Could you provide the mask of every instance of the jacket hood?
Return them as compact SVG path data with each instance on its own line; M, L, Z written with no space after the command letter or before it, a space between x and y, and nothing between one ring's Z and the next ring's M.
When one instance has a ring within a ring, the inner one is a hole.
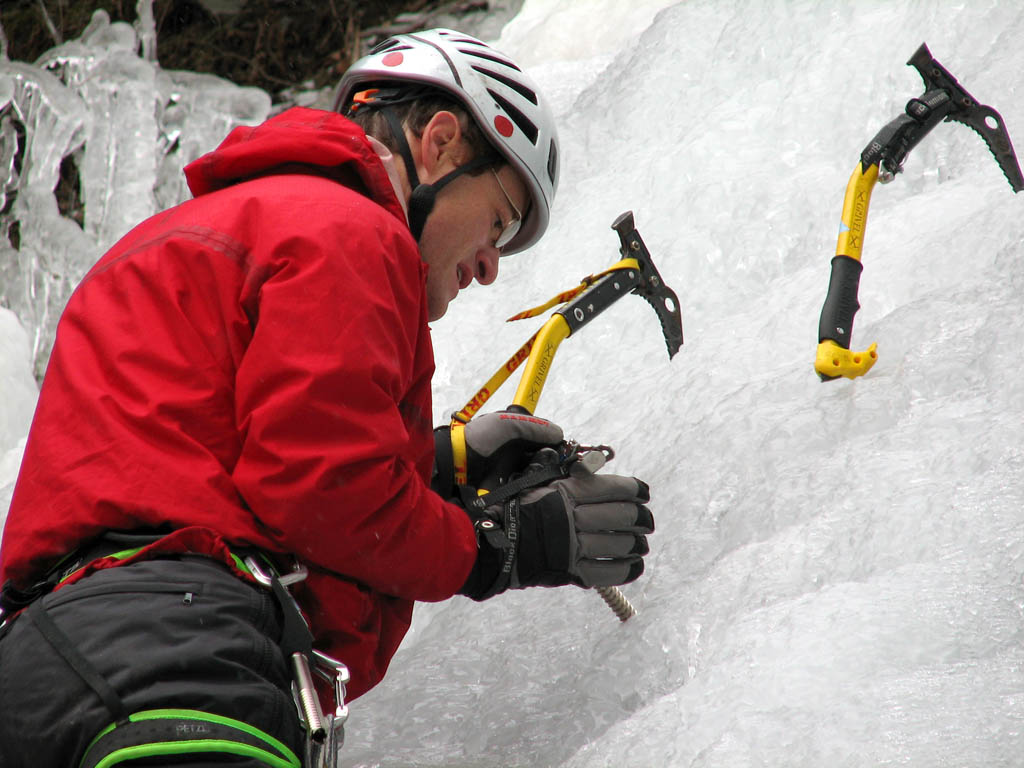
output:
M300 107L293 107L255 127L236 127L216 149L187 165L184 171L190 191L196 197L251 179L276 173L310 172L348 184L353 181L363 186L368 196L404 222L405 215L382 163L360 127L337 113Z

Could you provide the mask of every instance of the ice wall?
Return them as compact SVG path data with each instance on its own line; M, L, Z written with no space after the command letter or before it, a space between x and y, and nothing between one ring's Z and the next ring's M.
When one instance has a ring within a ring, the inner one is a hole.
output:
M151 57L155 43L148 3L142 2L139 24L111 23L107 14L98 10L80 38L53 48L33 64L0 60L0 196L0 293L0 305L12 308L28 331L36 377L42 376L57 320L72 289L101 253L139 221L188 197L180 168L217 144L235 125L260 123L270 112L270 97L258 89L242 88L214 76L162 70ZM67 183L80 204L77 222L71 210L60 211L55 190L63 172Z
M556 105L563 142L563 177L549 235L536 250L504 261L496 285L468 291L436 328L436 421L461 406L536 326L500 322L617 259L612 219L627 208L682 305L686 344L670 363L649 306L629 297L561 346L539 408L582 441L611 443L619 453L608 469L649 480L658 527L645 577L624 589L641 613L621 626L595 596L571 589L527 591L476 604L464 599L418 607L411 633L382 686L353 703L342 764L353 767L620 766L1016 768L1024 751L1024 392L1017 341L1023 334L1024 195L1013 195L980 138L961 125L942 124L916 148L895 183L874 190L853 346L878 341L880 360L865 378L821 384L811 368L845 183L863 146L922 86L905 62L923 40L971 93L1001 111L1019 152L1024 149L1024 12L1014 3L750 1L527 0L498 46L523 60ZM222 134L218 107L232 92L177 75L180 110L156 97L164 139L150 142L158 202L176 176L195 134ZM6 477L12 479L31 391L30 338L0 309L0 430L0 511ZM84 117L40 120L49 133L30 169L55 168L66 154L82 153L91 106L49 96L44 109ZM30 66L35 99L69 86ZM2 125L32 124L28 99ZM7 73L0 80L0 104L23 85ZM42 227L36 249L51 253Z
M351 766L511 766L624 767L1019 766L1024 752L1024 493L1024 393L1016 342L1023 331L1024 195L1014 195L979 136L961 125L941 124L912 152L903 175L873 193L853 346L879 342L879 362L864 378L820 383L812 365L846 182L866 144L923 86L907 60L922 42L980 100L1000 110L1020 153L1024 146L1024 12L1015 4L691 1L660 4L530 0L501 36L511 54L531 59L530 72L557 101L564 171L550 233L533 252L508 259L494 288L471 291L437 326L436 418L460 407L536 326L503 326L502 320L617 259L612 219L629 208L663 275L681 298L686 344L670 363L649 306L625 299L561 346L538 409L580 440L611 443L618 451L607 471L634 473L652 483L656 521L648 573L625 590L641 614L620 626L596 597L571 590L528 591L477 605L465 600L419 607L413 631L384 684L353 705L346 759Z

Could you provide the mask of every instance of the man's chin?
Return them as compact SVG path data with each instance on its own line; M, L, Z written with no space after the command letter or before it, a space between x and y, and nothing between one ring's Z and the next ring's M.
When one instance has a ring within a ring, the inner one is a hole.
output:
M447 312L450 305L458 296L461 289L456 286L451 296L444 300L443 305L439 308L432 308L437 311L432 312L436 315L432 320L437 320L443 317Z
M433 322L440 320L447 312L449 302L445 302L443 306L439 308L428 308L428 321Z

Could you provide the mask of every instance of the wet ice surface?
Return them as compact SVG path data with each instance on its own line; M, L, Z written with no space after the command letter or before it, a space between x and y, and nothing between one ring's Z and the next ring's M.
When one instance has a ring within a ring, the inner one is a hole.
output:
M538 409L583 442L613 444L618 456L606 470L639 475L652 485L657 523L647 574L624 590L641 614L620 625L596 596L573 589L527 591L476 604L464 599L418 607L413 629L383 684L353 704L343 764L353 766L1013 766L1024 752L1024 448L1024 385L1021 380L1023 196L1015 196L979 136L959 124L941 124L914 149L896 182L874 188L852 346L878 342L879 361L864 378L820 383L811 366L845 186L865 144L923 88L907 61L922 41L976 98L1000 111L1019 150L1024 149L1023 12L1010 4L752 4L528 0L497 46L522 60L555 103L563 141L563 175L551 233L535 251L505 260L496 286L471 289L436 326L435 420L460 407L539 324L501 322L618 260L613 218L629 208L665 280L680 294L686 344L670 363L654 315L645 302L628 296L561 346ZM12 481L22 427L11 404L0 402L8 414L0 483ZM27 346L4 315L3 369L27 370ZM498 408L512 399L511 385L491 401Z

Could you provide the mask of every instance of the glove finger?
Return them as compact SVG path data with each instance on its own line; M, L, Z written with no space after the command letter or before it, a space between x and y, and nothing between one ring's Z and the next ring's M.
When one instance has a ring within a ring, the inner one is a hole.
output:
M577 538L577 556L581 558L591 558L595 559L606 558L616 559L629 557L633 555L645 555L649 553L649 547L646 537L641 535L610 533L580 533Z
M580 560L575 569L578 576L580 585L586 587L599 587L616 586L632 582L638 578L644 571L643 559L638 556L633 558L618 560Z
M617 501L576 506L574 512L575 528L579 532L617 531L644 534L654 533L653 517L649 509L645 506L630 502Z
M554 481L551 485L559 487L567 496L578 504L607 501L629 501L643 503L650 500L649 487L644 482L632 477L608 474L587 474Z
M503 447L511 443L516 443L524 446L536 446L557 445L561 443L564 437L561 427L546 420L526 414L519 414L502 411L483 415L468 423L465 430L467 446L480 456L489 457Z

